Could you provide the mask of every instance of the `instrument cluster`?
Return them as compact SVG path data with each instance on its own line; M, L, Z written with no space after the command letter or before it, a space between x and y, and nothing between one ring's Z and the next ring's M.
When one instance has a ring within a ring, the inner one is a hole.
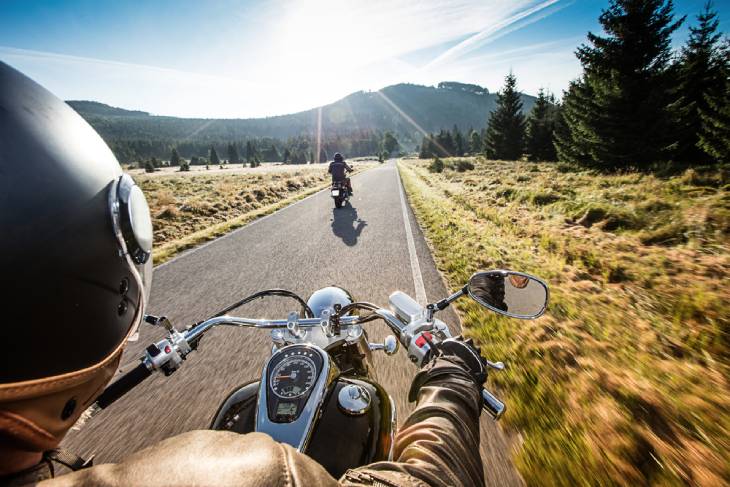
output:
M285 423L295 421L299 416L310 395L322 369L322 357L318 352L310 347L302 345L297 345L280 350L269 362L267 370L268 387L267 392L267 405L269 420L278 423Z

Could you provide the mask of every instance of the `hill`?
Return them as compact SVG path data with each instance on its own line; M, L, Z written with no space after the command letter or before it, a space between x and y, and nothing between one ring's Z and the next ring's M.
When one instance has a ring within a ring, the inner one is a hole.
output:
M283 140L294 137L313 138L317 129L318 113L321 108L323 135L329 140L352 137L367 138L372 134L390 131L396 134L404 148L411 150L421 141L423 131L432 132L457 126L462 130L484 128L489 112L495 108L496 95L481 86L454 82L444 82L435 87L407 84L393 85L374 92L357 92L329 105L293 114L255 119L218 119L184 118L151 115L147 112L122 109L91 101L71 101L67 102L91 124L112 147L123 160L130 159L131 155L120 153L122 147L135 146L165 147L165 153L169 153L168 147L184 144L189 157L200 151L196 147L223 146L230 142L239 143L246 140L261 139ZM523 95L525 110L529 110L534 102L534 97ZM148 155L136 148L136 153L147 156L156 155L155 148Z

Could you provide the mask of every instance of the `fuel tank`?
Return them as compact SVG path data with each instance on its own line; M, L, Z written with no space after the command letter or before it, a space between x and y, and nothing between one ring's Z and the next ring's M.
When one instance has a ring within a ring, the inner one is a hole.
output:
M392 454L393 439L396 426L396 415L395 406L390 397L380 385L368 379L341 376L331 386L322 408L322 414L315 427L309 443L304 452L323 466L335 478L341 477L347 470L378 461L389 459ZM244 434L255 430L259 381L253 381L239 387L232 392L220 407L211 424L211 429L232 431ZM354 413L341 406L340 393L346 386L359 386L369 398L368 407Z

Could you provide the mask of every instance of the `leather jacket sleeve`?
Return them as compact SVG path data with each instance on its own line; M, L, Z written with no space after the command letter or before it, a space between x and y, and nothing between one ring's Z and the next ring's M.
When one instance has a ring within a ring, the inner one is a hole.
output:
M426 485L435 487L448 486L484 486L482 461L479 452L479 417L481 410L481 397L477 386L464 370L447 358L437 358L422 371L427 377L419 392L417 407L406 420L396 438L394 461L380 462L347 472L340 481L346 486L375 485Z
M479 391L465 371L447 358L437 358L420 373L427 375L418 395L418 404L397 435L393 461L384 461L349 471L337 482L318 463L287 445L279 443L263 433L240 434L221 431L193 431L170 438L132 455L120 464L104 464L41 482L42 487L97 486L235 485L240 487L255 486L404 486L484 486L482 466L479 450L479 434L478 419L481 407Z

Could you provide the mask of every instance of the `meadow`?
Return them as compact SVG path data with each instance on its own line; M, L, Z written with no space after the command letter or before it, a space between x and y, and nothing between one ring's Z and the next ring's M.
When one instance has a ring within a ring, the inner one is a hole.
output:
M730 480L730 334L730 172L721 169L691 170L664 177L643 173L601 174L558 163L537 163L464 158L445 159L442 171L430 160L401 159L399 165L407 194L447 284L455 289L479 269L506 268L532 273L545 279L551 287L551 301L547 314L536 321L518 321L486 312L469 300L456 302L466 333L479 342L486 357L506 362L507 370L490 374L489 383L509 405L501 424L515 437L514 462L528 485L727 485Z

